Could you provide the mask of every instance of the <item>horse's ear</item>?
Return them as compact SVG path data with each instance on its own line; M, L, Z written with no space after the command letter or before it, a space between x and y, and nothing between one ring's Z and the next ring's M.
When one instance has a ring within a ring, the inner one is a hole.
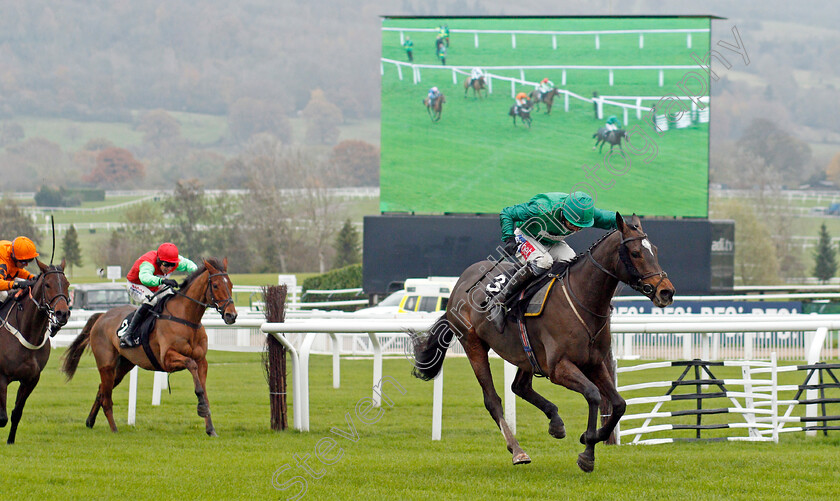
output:
M632 221L632 224L641 230L641 222L639 217L634 213L633 213L631 221Z
M48 266L36 258L37 259L35 259L38 266L41 271L47 271L48 267Z
M226 256L223 260L223 266L224 270L222 271L227 271L228 265L228 259Z
M63 257L60 266L63 272L64 268L65 270L66 262L66 257Z
M623 217L619 214L621 213L617 212L615 217L616 221L616 225L619 232L623 233L625 230L625 223Z
M205 259L203 259L203 263L206 269L211 271L211 273L215 273L217 270L213 267L211 263L207 262L209 261Z

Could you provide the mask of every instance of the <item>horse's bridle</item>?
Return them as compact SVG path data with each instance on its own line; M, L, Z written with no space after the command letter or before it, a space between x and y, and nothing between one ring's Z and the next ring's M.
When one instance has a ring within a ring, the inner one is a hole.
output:
M611 272L595 260L591 253L591 248L587 252L587 256L598 269L615 279L628 285L653 301L657 289L663 280L667 278L667 273L663 270L642 275L634 264L630 258L626 244L631 241L646 239L648 234L642 233L642 235L626 238L622 237L619 248L619 256L627 271L630 276L630 281L621 280L617 275ZM660 278L656 285L652 285L648 283L644 283L644 280L658 275Z
M42 299L40 301L33 298L32 290L35 286L30 287L29 293L29 297L37 306L38 310L46 313L51 324L58 324L55 321L55 315L54 302L58 299L63 298L68 306L69 307L70 302L69 297L60 291L44 302L46 295L43 291L44 291L46 284L46 276L52 274L64 274L62 270L54 269L48 269L39 276L40 286Z
M184 297L206 308L212 306L220 315L224 315L224 310L228 304L233 302L232 297L229 297L220 303L219 301L212 292L211 287L212 278L219 276L223 276L228 277L226 272L212 273L208 277L208 284L205 293L205 298L209 293L210 300L205 303L196 299L190 297L179 290L176 290L175 293Z

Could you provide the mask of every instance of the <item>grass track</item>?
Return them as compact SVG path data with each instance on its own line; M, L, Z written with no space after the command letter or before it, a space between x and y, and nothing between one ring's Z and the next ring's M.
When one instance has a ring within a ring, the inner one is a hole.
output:
M509 84L496 80L490 98L480 101L463 97L463 74L454 83L450 70L422 69L422 83L413 85L410 72L404 69L401 81L393 65L385 65L382 83L381 211L388 212L498 212L501 207L526 200L535 193L546 191L569 191L577 186L593 193L601 206L644 215L705 217L708 210L708 124L672 131L650 138L656 149L655 158L643 161L655 149L638 144L638 152L628 154L629 166L618 157L605 164L606 156L592 151L592 135L603 122L594 117L592 104L571 99L569 113L563 112L563 99L557 99L551 117L536 111L531 128L515 127L507 114L512 102ZM556 51L551 48L550 36L517 36L517 49L512 49L508 35L481 35L479 49L475 48L469 35L453 35L447 65L479 66L568 64L583 65L650 65L691 64L690 53L708 45L708 35L694 34L692 50L685 47L685 35L646 35L645 48L639 50L637 35L602 35L601 50L595 52L591 36L560 37ZM676 84L687 70L666 71L666 87L659 87L655 70L616 71L616 86L608 87L605 70L569 70L566 88L588 98L595 89L604 95L660 95L671 92L682 95ZM593 23L569 24L569 20L469 20L450 20L450 28L545 29L594 29ZM429 87L437 85L448 98L440 122L432 123L421 103ZM415 63L438 64L433 55L434 33L410 33L415 42ZM383 32L383 57L404 60L397 32ZM441 23L436 20L398 20L386 21L385 26L434 27ZM637 20L596 24L599 30L649 26ZM655 27L704 27L698 20L661 20ZM560 70L527 73L526 79L537 81L546 75L560 85ZM519 71L493 70L498 74L519 78ZM587 181L583 166L598 178L596 182ZM605 107L605 113L621 115L616 108ZM639 123L632 114L629 126Z
M446 361L443 441L430 442L432 384L411 378L407 360L385 360L384 374L392 376L406 389L406 394L388 393L395 403L376 424L366 425L353 417L359 439L354 443L335 437L344 454L336 464L324 467L314 458L314 446L335 427L347 430L346 418L359 400L370 397L371 360L342 360L342 389L332 389L329 357L315 356L311 362L311 433L270 432L266 388L258 355L211 352L207 390L219 439L205 437L187 372L171 376L172 391L158 408L150 406L151 374L141 373L137 427L125 426L127 388L121 385L115 392L115 413L121 432L112 435L102 414L93 431L83 426L99 380L91 356L85 356L74 380L66 385L57 369L61 349L54 354L25 410L16 445L0 447L3 499L76 499L132 497L138 499L284 499L294 491L275 491L270 482L275 471L287 463L294 467L277 478L279 484L301 473L294 465L294 455L312 454L308 463L324 475L317 480L309 479L306 499L668 499L686 496L708 499L829 499L836 490L835 455L840 442L836 435L827 439L784 436L780 444L709 443L650 446L597 447L595 473L583 474L574 463L582 447L576 437L583 431L585 410L583 397L539 380L534 387L559 406L569 437L558 441L547 435L547 420L537 409L518 401L518 439L534 463L514 468L501 436L483 406L480 390L465 359L456 358ZM492 361L500 391L501 363Z

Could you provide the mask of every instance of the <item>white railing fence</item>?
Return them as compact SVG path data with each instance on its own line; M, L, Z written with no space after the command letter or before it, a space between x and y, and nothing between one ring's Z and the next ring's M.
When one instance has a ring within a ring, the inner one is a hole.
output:
M510 36L512 49L516 49L517 45L516 35L542 35L551 37L552 48L556 50L558 46L558 37L569 36L592 36L595 50L600 50L600 36L605 35L638 35L638 49L644 49L644 35L669 34L686 34L686 48L692 48L692 34L697 33L709 34L710 30L706 28L696 29L649 29L627 30L514 30L449 29L450 35L457 34L473 34L474 48L479 48L479 35L503 35ZM399 32L401 46L405 41L405 32L411 32L426 33L430 32L437 33L439 29L427 28L416 28L382 27L383 32Z
M287 347L292 361L294 428L304 431L309 430L309 356L314 353L331 353L333 357L333 387L340 387L340 356L348 351L341 342L349 336L366 335L368 343L361 345L373 355L373 402L378 408L382 396L375 389L381 387L383 354L388 353L404 355L406 351L405 333L408 329L424 331L429 329L438 315L423 318L405 315L399 318L355 318L348 314L335 318L291 319L285 323L267 323L261 318L240 318L234 326L226 326L220 318L205 319L203 323L208 331L209 349L260 351L264 349L264 335L272 335ZM840 315L790 315L775 317L743 315L707 317L696 315L692 318L655 315L633 315L612 319L611 330L615 339L618 359L630 352L629 358L637 358L638 341L654 338L634 337L652 334L669 334L673 340L683 340L678 349L684 358L702 358L707 361L721 355L720 347L715 349L713 333L742 333L743 339L755 341L757 333L781 333L804 332L803 343L792 350L791 358L807 360L809 364L831 358L824 350L829 335L840 328ZM516 371L515 366L505 363L505 406L508 423L515 434L516 405L510 386ZM437 441L441 435L443 375L435 379L433 409L432 438ZM54 346L67 346L84 326L84 321L74 321L68 323L53 341ZM134 423L137 373L132 371L130 383L129 423ZM165 386L165 374L156 375L152 404L159 405L161 392ZM751 353L746 348L750 343L746 343L742 355L749 360L761 355L754 343ZM654 350L651 356L664 356L673 354ZM686 341L703 339L699 348ZM455 356L458 343L453 343L449 353ZM323 343L316 347L316 341L331 339L330 343Z

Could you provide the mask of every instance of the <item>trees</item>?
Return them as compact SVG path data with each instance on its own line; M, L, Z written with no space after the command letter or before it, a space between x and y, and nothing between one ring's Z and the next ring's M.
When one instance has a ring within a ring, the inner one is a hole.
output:
M287 144L291 142L292 134L291 125L286 115L286 111L281 103L264 101L250 98L240 98L230 106L228 118L229 128L234 139L241 142L245 142L255 134L268 133Z
M346 140L333 147L329 162L333 163L341 178L342 184L348 186L379 186L380 151L378 147L359 140Z
M827 230L825 223L820 226L819 238L816 250L814 254L815 262L814 274L821 283L826 283L836 274L837 268L836 252L832 245L830 236Z
M27 236L37 243L40 239L40 236L30 217L21 211L15 200L5 195L0 203L0 238L7 239L11 239L20 236Z
M735 273L740 279L742 285L771 285L779 283L780 266L776 248L771 238L771 233L762 219L758 218L752 207L746 205L733 199L722 203L718 208L715 217L735 220L736 240Z
M341 110L335 105L328 100L324 92L320 89L316 89L310 92L310 100L304 109L302 113L307 122L306 137L308 143L315 144L333 144L337 142L339 134L338 126L343 122L343 116Z
M66 264L72 273L73 266L82 266L83 263L78 239L78 235L74 225L71 225L65 234L62 241L63 256L66 261Z
M333 268L340 268L361 262L359 237L359 233L348 218L337 234L334 243L334 248L336 252L336 256L333 264Z
M141 180L145 175L145 166L140 162L135 159L131 152L123 148L114 147L101 150L96 157L96 165L92 172L84 178L85 181L93 183L98 186L111 187L115 187Z

